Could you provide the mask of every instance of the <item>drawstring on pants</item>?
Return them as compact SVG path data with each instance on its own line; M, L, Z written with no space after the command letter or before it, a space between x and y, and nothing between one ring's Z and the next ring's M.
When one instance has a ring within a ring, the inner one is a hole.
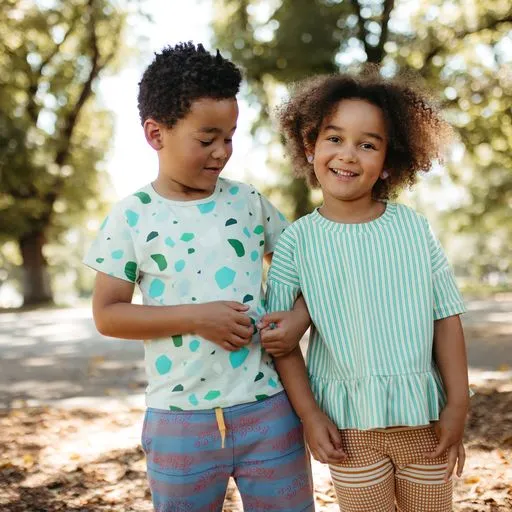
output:
M227 429L225 424L223 412L222 408L215 408L215 413L218 427L221 437L221 448L225 448L225 441L226 433Z

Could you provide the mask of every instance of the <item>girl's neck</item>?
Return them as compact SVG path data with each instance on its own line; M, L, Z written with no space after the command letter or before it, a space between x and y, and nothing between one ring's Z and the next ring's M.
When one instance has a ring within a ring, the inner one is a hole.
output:
M324 198L324 204L320 207L319 212L326 218L335 222L346 224L356 224L370 222L380 217L385 212L386 208L385 202L377 201L372 198L367 198L350 201L342 201L330 198Z

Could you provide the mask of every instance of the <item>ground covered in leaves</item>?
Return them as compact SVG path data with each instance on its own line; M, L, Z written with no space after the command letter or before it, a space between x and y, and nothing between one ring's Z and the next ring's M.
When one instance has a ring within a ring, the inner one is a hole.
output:
M103 408L20 408L0 412L0 511L19 512L90 511L152 511L151 502L145 479L145 466L143 453L138 444L143 411L140 408L108 406ZM476 390L467 430L467 447L468 457L463 477L457 480L454 511L500 512L512 510L512 380L483 382ZM338 510L326 466L314 464L317 510L326 512ZM224 511L237 512L242 510L240 499L235 489L230 485Z

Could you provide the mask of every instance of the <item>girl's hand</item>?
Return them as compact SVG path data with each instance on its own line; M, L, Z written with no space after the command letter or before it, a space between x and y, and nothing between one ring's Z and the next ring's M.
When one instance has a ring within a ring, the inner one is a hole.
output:
M451 406L448 404L443 410L440 415L439 421L434 424L434 429L438 439L438 444L434 451L425 454L425 457L433 459L439 457L446 451L448 452L448 463L444 481L448 481L452 475L456 465L457 465L456 475L460 477L462 473L465 461L465 451L462 442L467 411L467 407L461 407Z
M320 462L332 464L338 464L345 460L347 456L343 450L341 437L337 426L319 409L317 413L308 414L307 418L303 420L304 431L308 446L314 458Z
M289 353L296 348L309 325L309 321L305 323L303 315L299 312L293 311L281 311L270 313L263 316L257 326L260 331L261 341L262 345L268 353L274 357L281 357Z
M216 301L197 305L199 310L194 321L195 323L194 333L206 339L215 343L226 350L231 351L237 351L242 347L250 343L254 332L254 328L249 317L246 313L249 309L247 305L232 301Z

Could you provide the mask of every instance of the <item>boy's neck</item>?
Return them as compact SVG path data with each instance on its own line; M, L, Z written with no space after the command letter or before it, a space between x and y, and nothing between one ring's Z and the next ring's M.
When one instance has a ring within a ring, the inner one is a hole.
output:
M326 218L335 222L346 224L356 224L370 222L380 217L386 211L386 204L381 201L377 201L372 198L363 198L352 201L341 201L336 199L324 197L324 204L319 208L319 212Z
M161 196L167 199L179 201L190 201L203 199L212 195L215 189L215 184L211 190L195 189L168 177L163 177L159 172L159 176L152 183L153 189Z

